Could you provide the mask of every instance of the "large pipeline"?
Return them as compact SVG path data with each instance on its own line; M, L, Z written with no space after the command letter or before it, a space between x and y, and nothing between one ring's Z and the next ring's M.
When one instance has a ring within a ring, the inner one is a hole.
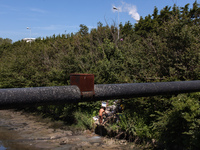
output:
M200 92L200 80L195 80L197 81L187 81L167 82L163 82L143 83L139 83L119 84L106 84L96 85L95 88L95 99L99 100L112 99L128 98L139 97L144 97L160 95L170 95L183 93Z
M200 79L195 81L189 81L167 82L143 83L138 83L116 84L98 84L94 86L95 95L88 97L84 97L82 96L78 86L74 85L66 86L42 87L24 88L18 88L0 89L0 109L15 108L25 106L39 105L48 104L55 104L74 103L84 101L93 101L106 100L126 98L141 97L153 96L160 95L170 95L183 93L200 92Z

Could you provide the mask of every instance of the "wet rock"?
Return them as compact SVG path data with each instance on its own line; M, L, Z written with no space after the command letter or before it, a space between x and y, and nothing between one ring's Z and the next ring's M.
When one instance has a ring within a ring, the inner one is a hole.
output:
M60 138L60 136L56 135L54 135L50 137L51 140Z
M64 133L66 136L70 136L74 133L71 131L64 131Z
M127 143L127 141L125 140L119 140L119 144L124 145L128 144Z
M50 138L48 137L37 137L39 138L35 138L35 140L50 140Z
M62 141L58 144L62 145L66 145L68 143L66 141Z
M87 130L86 130L82 133L87 134L91 134L91 131Z
M130 148L130 149L134 149L135 147L135 145L131 145Z
M50 139L58 139L66 136L66 134L65 133L61 133L60 132L56 133L50 134Z
M104 140L107 145L111 145L116 144L116 141L112 139L107 139L105 138Z
M56 130L53 129L47 129L47 132L52 133Z
M76 145L80 146L93 146L88 142L82 142Z
M93 146L95 146L95 147L100 145L100 143L94 143Z

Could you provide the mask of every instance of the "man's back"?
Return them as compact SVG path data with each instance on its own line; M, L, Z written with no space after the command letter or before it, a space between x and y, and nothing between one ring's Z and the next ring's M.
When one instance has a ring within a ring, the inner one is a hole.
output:
M102 115L104 111L104 109L102 107L99 111L99 116L103 116Z

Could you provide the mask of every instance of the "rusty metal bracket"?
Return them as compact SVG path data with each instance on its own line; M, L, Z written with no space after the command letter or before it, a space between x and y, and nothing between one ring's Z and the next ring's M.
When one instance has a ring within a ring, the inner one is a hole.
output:
M70 83L71 85L75 85L79 87L81 94L81 98L84 99L91 99L93 98L95 94L94 87L94 75L92 74L88 74L72 73L74 74L70 74Z

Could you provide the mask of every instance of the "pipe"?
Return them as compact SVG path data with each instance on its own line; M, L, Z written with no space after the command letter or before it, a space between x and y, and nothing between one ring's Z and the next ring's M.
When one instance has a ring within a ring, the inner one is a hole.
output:
M14 88L4 89L0 89L0 108L15 108L24 106L39 105L49 104L66 103L78 102L81 100L81 96L79 88L77 86L71 85L73 86L61 86L43 87L23 88Z
M126 98L141 97L153 96L158 95L170 95L184 93L196 92L200 92L200 80L190 81L166 82L146 83L137 83L115 84L102 84L94 85L95 94L94 97L85 98L81 96L81 93L77 85L66 86L44 87L22 88L0 89L0 108L15 108L20 106L29 105L57 104L60 103L71 103L83 101L91 101L106 100Z
M139 83L119 84L101 84L97 85L94 87L95 91L95 99L99 100L114 99L129 98L140 97L144 97L160 95L170 95L183 93L200 92L200 80L195 80L197 81L187 81L167 82L163 82L143 83Z

